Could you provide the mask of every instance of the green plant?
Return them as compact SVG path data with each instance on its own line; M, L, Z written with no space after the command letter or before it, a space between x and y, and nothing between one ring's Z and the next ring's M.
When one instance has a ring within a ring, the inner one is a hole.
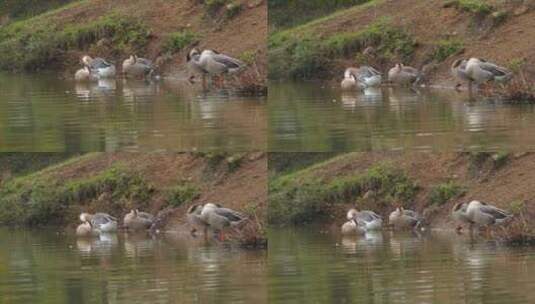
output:
M523 58L515 58L511 59L508 65L511 70L512 71L516 73L520 72L526 63L526 60Z
M248 65L252 65L255 62L256 58L256 51L252 50L242 52L239 56L240 61L241 60Z
M465 188L459 185L453 181L448 181L448 182L440 184L432 188L430 194L430 201L432 204L441 205L452 199L460 196L466 192Z
M167 200L169 204L174 207L178 207L186 203L188 203L196 199L200 196L200 190L196 186L189 184L183 184L170 188L168 191Z
M451 1L447 1L444 6L451 6L455 7L460 10L472 13L478 15L488 15L493 11L493 7L484 0L455 0Z
M163 49L165 52L174 53L178 52L191 45L198 40L198 35L188 30L183 30L185 31L176 32L168 35L163 44Z
M242 11L243 7L241 3L234 3L230 2L232 3L227 4L225 14L227 18L232 18L236 16Z
M462 50L464 46L463 42L455 39L445 39L437 42L437 43L433 52L432 57L435 61L441 62L445 60L451 56L457 54Z

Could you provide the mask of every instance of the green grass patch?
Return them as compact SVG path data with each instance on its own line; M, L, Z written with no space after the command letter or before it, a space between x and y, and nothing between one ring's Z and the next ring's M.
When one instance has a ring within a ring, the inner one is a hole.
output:
M167 198L167 202L168 202L170 206L177 207L190 202L196 199L200 196L200 192L199 188L193 185L187 183L181 185L175 186L168 190Z
M460 196L466 192L466 189L453 181L450 181L445 183L440 184L432 188L430 194L430 203L437 205L441 205L449 201L449 200Z
M141 20L113 13L107 15L95 20L73 24L67 24L61 27L53 23L51 18L47 18L43 15L22 21L16 22L4 27L0 28L0 68L7 70L34 70L47 68L61 61L66 51L73 50L87 49L93 46L102 39L106 39L109 46L108 53L115 54L126 54L135 52L145 47L151 34L149 29Z
M140 175L132 172L120 165L115 165L93 176L78 179L72 178L66 180L46 173L46 169L36 173L8 181L0 190L0 225L39 225L62 224L73 220L80 210L80 206L87 204L97 199L105 192L109 198L109 204L101 211L117 214L133 206L142 207L146 205L155 189Z
M163 44L163 49L165 52L174 53L178 52L198 41L198 35L195 33L188 30L183 30L185 31L176 32L169 35L165 40Z
M437 42L436 46L433 52L432 57L435 61L441 62L454 55L462 51L464 47L464 42L454 39L445 39Z
M269 198L268 219L271 224L287 224L292 223L297 224L312 221L325 216L332 205L340 203L345 203L353 201L368 191L372 189L380 200L380 204L387 205L397 203L408 204L415 196L419 189L416 183L409 178L404 172L387 163L381 163L370 168L364 172L356 172L350 175L337 177L330 180L321 180L316 177L313 169L309 168L276 178L269 185ZM322 164L311 167L316 168Z
M291 31L285 31L272 35L268 40L269 56L270 78L321 78L329 75L332 58L341 57L353 58L356 53L369 46L374 47L379 56L386 59L398 58L404 62L412 56L416 44L413 38L404 29L391 25L387 19L382 19L359 31L339 33L326 37L312 33L297 34Z
M445 6L449 6L457 8L459 10L482 16L487 15L493 12L494 8L484 0L449 0L445 2Z

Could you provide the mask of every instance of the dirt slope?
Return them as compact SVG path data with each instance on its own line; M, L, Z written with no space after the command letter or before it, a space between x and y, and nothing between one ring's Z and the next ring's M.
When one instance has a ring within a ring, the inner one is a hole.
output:
M452 78L449 73L449 67L454 60L461 57L475 56L489 59L503 65L507 66L514 62L524 61L523 67L528 75L535 78L535 50L533 41L535 41L535 18L535 1L518 1L514 2L492 1L482 1L494 5L496 12L504 12L506 16L502 22L494 22L491 15L484 18L453 7L444 7L445 1L441 0L406 0L402 1L378 0L369 5L358 6L343 10L295 29L297 31L311 31L322 37L328 37L338 33L359 31L380 18L387 18L395 25L405 28L416 40L417 46L412 61L404 64L420 67L429 62L429 57L436 45L437 41L448 38L456 38L464 43L464 51L460 54L454 55L439 63L436 72L429 73L433 82L443 82L452 83ZM359 64L354 58L333 58L340 73L346 66ZM391 62L380 68L386 70L395 62Z

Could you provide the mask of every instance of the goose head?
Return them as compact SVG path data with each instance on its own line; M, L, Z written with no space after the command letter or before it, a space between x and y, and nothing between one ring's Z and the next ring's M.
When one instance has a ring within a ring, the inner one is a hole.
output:
M90 222L92 217L92 215L88 213L84 213L86 212L82 213L81 213L79 217L82 222Z
M189 53L188 53L186 57L188 63L190 61L195 57L199 55L200 55L200 51L196 48L192 48L194 49L191 49Z
M358 210L355 208L350 209L347 213L347 219L350 220L354 219L358 213Z
M84 65L88 66L92 64L91 63L93 60L90 56L86 55L82 57L82 61Z

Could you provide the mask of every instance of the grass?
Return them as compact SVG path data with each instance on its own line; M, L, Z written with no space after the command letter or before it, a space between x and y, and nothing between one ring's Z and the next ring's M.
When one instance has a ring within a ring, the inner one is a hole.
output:
M50 67L61 62L63 57L69 50L90 49L96 48L99 41L106 41L105 51L110 55L127 54L136 52L144 48L148 42L151 34L149 28L140 20L127 16L122 16L113 12L93 21L60 26L53 23L51 18L45 18L46 14L25 20L12 23L7 26L0 28L0 69L9 70L36 70Z
M96 175L83 178L65 180L59 177L45 173L41 171L24 177L16 178L5 183L0 191L0 225L39 225L62 224L68 222L80 212L82 206L91 204L100 199L103 194L109 198L102 206L102 211L117 214L132 207L143 208L153 193L154 189L141 175L134 173L119 165L110 167Z
M175 53L180 51L198 41L198 35L195 33L188 30L185 30L173 33L172 33L166 38L163 44L163 51L170 53Z
M452 199L456 198L460 196L466 192L465 188L453 181L448 181L448 182L440 184L432 188L430 192L430 202L435 205L441 205L447 202Z
M432 58L438 62L442 62L451 56L455 55L462 51L464 47L464 43L456 39L444 39L437 42L436 46L432 54Z
M489 14L493 12L493 7L484 0L450 0L446 1L444 6L448 7L448 6L457 8L459 10L471 13L477 15L484 16Z
M415 196L419 188L403 171L395 168L390 163L381 163L370 168L364 172L336 177L330 180L323 180L316 177L313 168L328 164L330 160L320 164L276 178L269 185L269 198L268 221L273 224L299 224L319 219L325 216L333 205L353 201L368 191L373 189L382 204L396 204L400 203L407 205Z
M174 207L178 207L184 204L190 203L192 201L196 199L200 196L200 192L199 188L193 185L189 184L180 185L170 188L167 195L167 200L170 206Z
M329 75L331 58L344 57L353 58L359 52L370 46L374 47L380 57L388 59L398 58L403 61L407 61L412 56L416 44L413 38L404 29L391 25L388 19L381 19L359 31L353 32L344 32L325 37L314 33L298 34L288 31L281 32L271 36L268 41L269 53L270 78L321 78Z

